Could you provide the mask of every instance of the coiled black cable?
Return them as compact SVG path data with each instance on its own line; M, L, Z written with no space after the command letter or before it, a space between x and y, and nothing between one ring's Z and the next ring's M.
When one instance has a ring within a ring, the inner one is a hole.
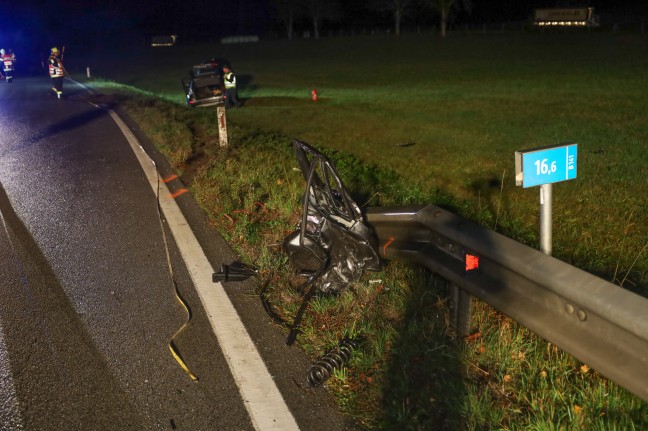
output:
M315 363L309 370L307 376L307 380L311 387L317 387L324 383L335 371L344 368L349 361L353 350L358 348L359 344L358 339L345 338L340 341L338 345L330 350Z

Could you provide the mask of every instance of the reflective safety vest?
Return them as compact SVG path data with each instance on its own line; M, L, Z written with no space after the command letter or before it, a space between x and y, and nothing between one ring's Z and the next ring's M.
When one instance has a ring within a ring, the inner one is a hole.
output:
M49 73L50 77L54 78L57 77L63 77L64 75L64 71L63 66L61 62L57 57L53 55L49 57Z
M226 89L236 88L236 78L233 72L229 72L224 75L224 84Z
M4 69L7 70L11 70L13 66L14 56L11 54L5 53L7 54L2 55L2 60L4 64Z

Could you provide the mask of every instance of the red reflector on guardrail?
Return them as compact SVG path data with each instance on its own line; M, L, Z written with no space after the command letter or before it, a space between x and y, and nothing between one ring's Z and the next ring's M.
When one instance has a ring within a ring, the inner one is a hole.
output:
M465 269L467 272L470 271L475 270L479 268L479 257L475 255L472 255L466 252L465 257Z

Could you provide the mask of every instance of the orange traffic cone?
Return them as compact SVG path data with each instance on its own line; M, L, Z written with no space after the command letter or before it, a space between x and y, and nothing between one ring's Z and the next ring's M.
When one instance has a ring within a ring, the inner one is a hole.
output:
M316 102L318 100L318 96L317 91L316 89L312 89L311 94L311 98L313 102Z

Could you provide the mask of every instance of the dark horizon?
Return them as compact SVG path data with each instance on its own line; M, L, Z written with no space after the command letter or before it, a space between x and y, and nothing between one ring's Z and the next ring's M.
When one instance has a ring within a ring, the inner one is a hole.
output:
M227 2L211 0L196 0L188 2L162 2L151 0L104 0L100 2L93 0L24 0L6 8L0 16L0 47L25 49L29 47L41 50L55 45L72 44L83 49L92 49L114 47L145 46L155 34L178 34L180 41L217 40L225 36L254 34L264 37L285 37L285 27L275 15L271 0L236 0ZM570 0L494 0L488 1L472 0L472 10L456 9L449 23L454 26L530 21L534 8L561 6L587 5L595 8L595 13L601 17L601 24L611 26L616 23L633 22L648 23L648 5L640 0L588 0L575 2ZM339 1L334 13L322 19L322 35L329 31L389 28L394 25L391 13L368 8L368 0L349 3ZM438 26L436 13L431 9L412 8L416 13L405 14L402 23L404 29ZM297 34L312 30L311 18L306 14L297 19L294 27ZM327 3L335 0L320 0Z

